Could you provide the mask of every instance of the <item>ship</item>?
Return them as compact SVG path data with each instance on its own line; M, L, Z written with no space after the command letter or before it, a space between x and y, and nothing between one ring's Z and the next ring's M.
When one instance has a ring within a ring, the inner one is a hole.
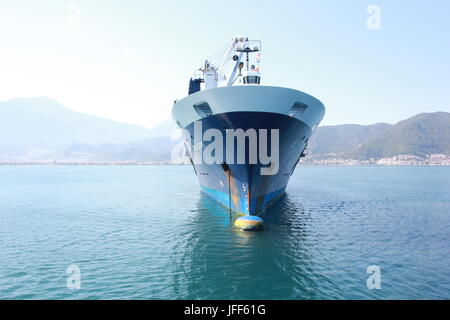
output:
M220 203L231 212L246 216L258 216L285 193L288 182L301 158L305 156L309 139L325 115L325 107L318 99L304 92L289 88L263 85L260 68L261 56L261 40L251 40L247 37L235 37L218 52L207 58L201 68L197 69L189 80L188 95L180 100L175 100L172 110L172 117L184 133L185 156L192 165L203 193ZM205 161L205 150L215 161Z

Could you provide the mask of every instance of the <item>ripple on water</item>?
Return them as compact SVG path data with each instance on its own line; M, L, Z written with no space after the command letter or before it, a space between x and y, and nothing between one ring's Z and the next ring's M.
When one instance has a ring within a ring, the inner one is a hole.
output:
M322 167L300 167L291 179L287 194L262 215L267 227L263 232L244 232L236 229L226 209L199 193L195 178L187 166L163 167L0 167L0 244L0 282L0 298L7 299L365 299L448 299L450 290L448 240L450 188L449 168ZM370 265L379 265L382 271L382 290L368 290L366 268ZM65 270L71 263L81 267L81 290L69 290L66 285L68 275Z

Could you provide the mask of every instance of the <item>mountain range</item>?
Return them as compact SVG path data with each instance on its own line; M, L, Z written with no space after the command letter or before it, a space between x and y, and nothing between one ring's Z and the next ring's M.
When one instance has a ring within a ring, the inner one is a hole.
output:
M107 154L113 154L112 159L115 155L111 151L125 148L136 149L142 140L142 147L156 149L161 146L161 137L170 135L171 130L175 128L175 124L169 119L150 130L140 126L117 122L112 120L69 110L51 98L39 97L37 98L17 98L6 101L0 103L0 160L19 160L60 159L76 154L76 149L81 150L83 145L90 145L90 151L98 150ZM122 152L118 151L117 158L127 158ZM150 156L160 157L150 151ZM87 156L82 151L78 155Z
M171 151L176 142L170 138L177 127L172 120L168 119L152 129L127 124L70 110L50 98L17 98L0 103L0 161L67 161L90 162L154 162L169 161ZM318 159L330 157L348 159L377 159L406 154L423 157L432 154L443 154L450 155L450 112L436 112L434 113L422 113L394 124L380 123L369 125L349 124L319 127L310 139L307 151L309 158Z
M425 157L432 154L443 154L450 155L450 113L444 112L437 112L433 113L422 113L392 125L383 123L365 126L353 125L323 126L317 129L310 142L309 155L317 159L330 157L334 158L362 160L387 158L399 155L412 155L420 157Z

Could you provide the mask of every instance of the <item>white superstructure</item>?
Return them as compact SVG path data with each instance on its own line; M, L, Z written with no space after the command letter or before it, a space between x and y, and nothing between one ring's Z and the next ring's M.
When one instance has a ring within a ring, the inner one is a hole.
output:
M191 79L190 94L195 92L214 88L231 86L237 84L260 84L261 75L259 69L260 60L261 44L259 40L250 40L246 37L235 37L227 47L223 55L212 57L215 61L207 59L202 67L195 74L194 79Z
M317 99L310 95L300 91L287 88L267 86L261 85L261 73L260 69L261 55L261 40L250 40L246 37L234 37L232 41L207 59L202 67L195 71L194 78L190 78L189 89L189 95L175 103L172 114L179 127L184 128L189 124L206 116L223 113L244 111L251 112L271 112L286 115L297 118L305 123L314 131L324 115L325 109L322 103Z

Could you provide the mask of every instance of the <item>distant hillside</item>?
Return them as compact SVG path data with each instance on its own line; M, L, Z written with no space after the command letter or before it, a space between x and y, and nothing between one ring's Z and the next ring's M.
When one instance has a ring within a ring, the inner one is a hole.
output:
M175 122L175 121L170 118L163 121L151 129L149 130L151 139L152 138L159 137L171 137L174 131L178 129L178 127Z
M159 136L163 132L169 132L172 124L168 121L153 130L149 130L143 127L116 122L112 120L69 110L54 100L42 97L40 98L18 98L6 101L0 103L0 159L27 157L35 157L63 150L75 144L100 144L104 143L115 144L120 144Z
M383 158L406 154L421 156L433 154L445 154L450 155L450 113L442 112L434 113L422 113L405 120L401 121L387 130L385 132L354 147L350 150L342 153L342 155L348 158L358 159Z
M337 153L355 146L379 135L383 133L393 126L391 124L381 123L376 124L363 126L363 125L350 124L318 127L311 138L308 145L308 154L313 155L318 155L332 153Z
M165 161L170 160L171 151L175 143L168 137L158 137L135 142L122 144L81 145L75 145L69 148L64 152L58 155L52 155L52 159L63 160L98 162L131 161L143 162L156 161Z

